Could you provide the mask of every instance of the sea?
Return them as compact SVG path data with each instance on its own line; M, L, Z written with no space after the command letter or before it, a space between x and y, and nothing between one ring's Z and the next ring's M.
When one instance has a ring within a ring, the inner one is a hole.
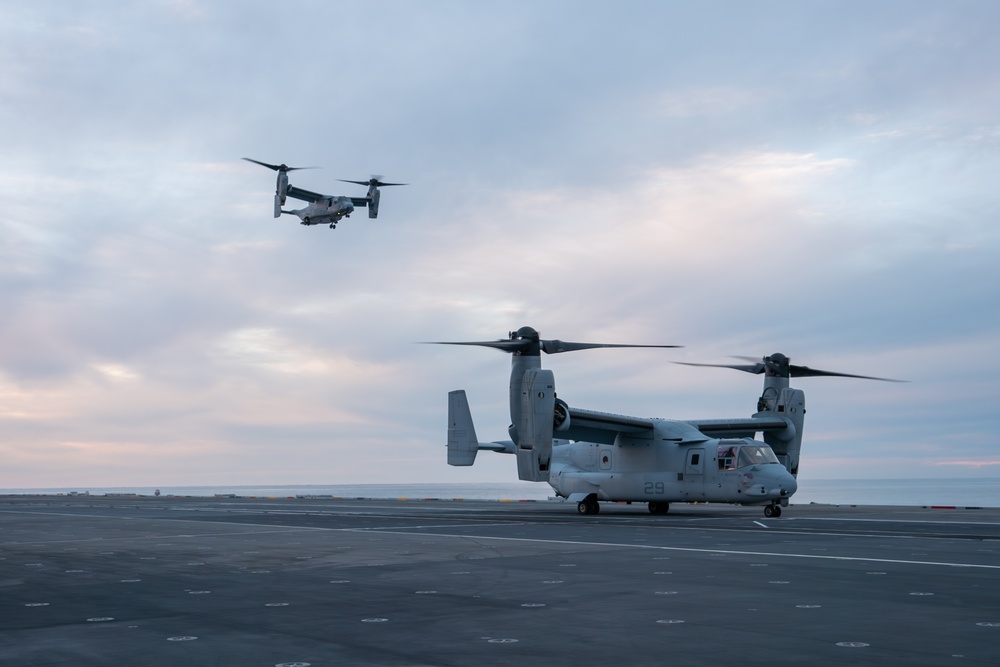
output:
M320 497L371 499L411 499L545 501L554 499L554 491L545 483L509 482L505 483L373 484L341 485L266 485L78 487L0 489L0 495L66 495L123 496L242 497L265 498ZM1000 508L1000 478L868 479L823 479L813 480L800 478L798 490L791 500L792 506L805 504L940 507Z

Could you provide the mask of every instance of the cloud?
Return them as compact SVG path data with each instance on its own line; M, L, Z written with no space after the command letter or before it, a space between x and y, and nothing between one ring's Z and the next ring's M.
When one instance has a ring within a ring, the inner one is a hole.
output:
M688 345L673 351L607 350L545 358L566 398L583 408L683 418L750 414L760 378L723 370L674 366L672 360L719 362L731 355L782 352L815 367L914 380L906 386L803 379L811 403L806 450L827 476L849 475L873 453L897 474L920 471L966 442L962 460L991 459L998 331L996 166L993 75L995 10L872 7L848 21L827 6L770 12L727 5L725 14L666 4L628 13L595 5L514 3L501 9L439 2L417 8L393 1L374 19L361 2L334 9L170 2L118 12L22 5L0 20L0 302L0 407L5 465L0 487L146 481L188 483L510 480L514 468L500 456L460 471L443 465L445 395L466 387L482 438L505 437L509 357L494 350L416 345L420 341L492 339L526 324L559 339ZM274 173L241 161L242 156L325 168L292 173L295 185L330 194L363 194L364 188L335 180L381 173L411 185L384 190L378 221L358 212L334 231L271 218ZM339 26L336 41L305 39L306 24ZM823 36L804 29L823 22Z
M706 116L719 116L740 113L765 104L773 95L766 90L732 87L716 86L671 91L661 94L655 105L655 109L664 116L670 118L688 118Z

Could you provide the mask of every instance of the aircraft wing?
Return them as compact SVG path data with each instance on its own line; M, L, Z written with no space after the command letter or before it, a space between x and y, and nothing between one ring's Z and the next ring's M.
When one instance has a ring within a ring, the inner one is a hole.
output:
M328 198L328 195L324 195L299 188L295 186L289 185L286 192L287 196L304 201L311 202L315 202L321 199Z
M654 430L656 420L631 417L620 415L573 408L569 408L570 425L567 431L558 431L558 437L572 440L613 444L618 433L638 433Z
M365 207L369 204L370 200L368 197L350 197L352 204L356 207Z
M758 432L785 430L789 425L789 421L784 418L774 416L726 419L686 420L685 422L707 435L714 437L751 437Z

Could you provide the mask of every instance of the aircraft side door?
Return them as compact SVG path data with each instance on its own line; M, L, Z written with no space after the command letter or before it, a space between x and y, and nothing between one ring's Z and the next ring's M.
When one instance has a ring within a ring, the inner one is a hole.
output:
M683 481L685 496L695 499L704 497L704 480L705 450L702 448L694 448L687 451Z

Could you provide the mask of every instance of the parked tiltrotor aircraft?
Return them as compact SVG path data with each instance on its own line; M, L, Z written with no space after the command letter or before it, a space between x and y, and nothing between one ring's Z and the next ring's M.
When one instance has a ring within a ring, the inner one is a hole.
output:
M835 376L882 380L886 379L816 370L791 364L783 354L773 354L752 364L718 365L764 375L764 387L755 412L750 418L687 420L637 418L573 408L556 396L553 372L541 367L540 352L553 353L605 347L674 347L577 343L541 339L532 327L523 327L503 340L479 342L446 342L440 344L479 345L512 353L509 441L479 442L464 389L449 393L448 464L456 466L472 466L480 449L516 455L519 480L548 482L559 496L576 503L580 514L598 514L601 501L647 502L650 513L665 514L671 502L715 502L746 505L763 505L766 517L777 517L795 492L805 411L804 392L789 386L789 377ZM763 441L753 438L760 431Z

